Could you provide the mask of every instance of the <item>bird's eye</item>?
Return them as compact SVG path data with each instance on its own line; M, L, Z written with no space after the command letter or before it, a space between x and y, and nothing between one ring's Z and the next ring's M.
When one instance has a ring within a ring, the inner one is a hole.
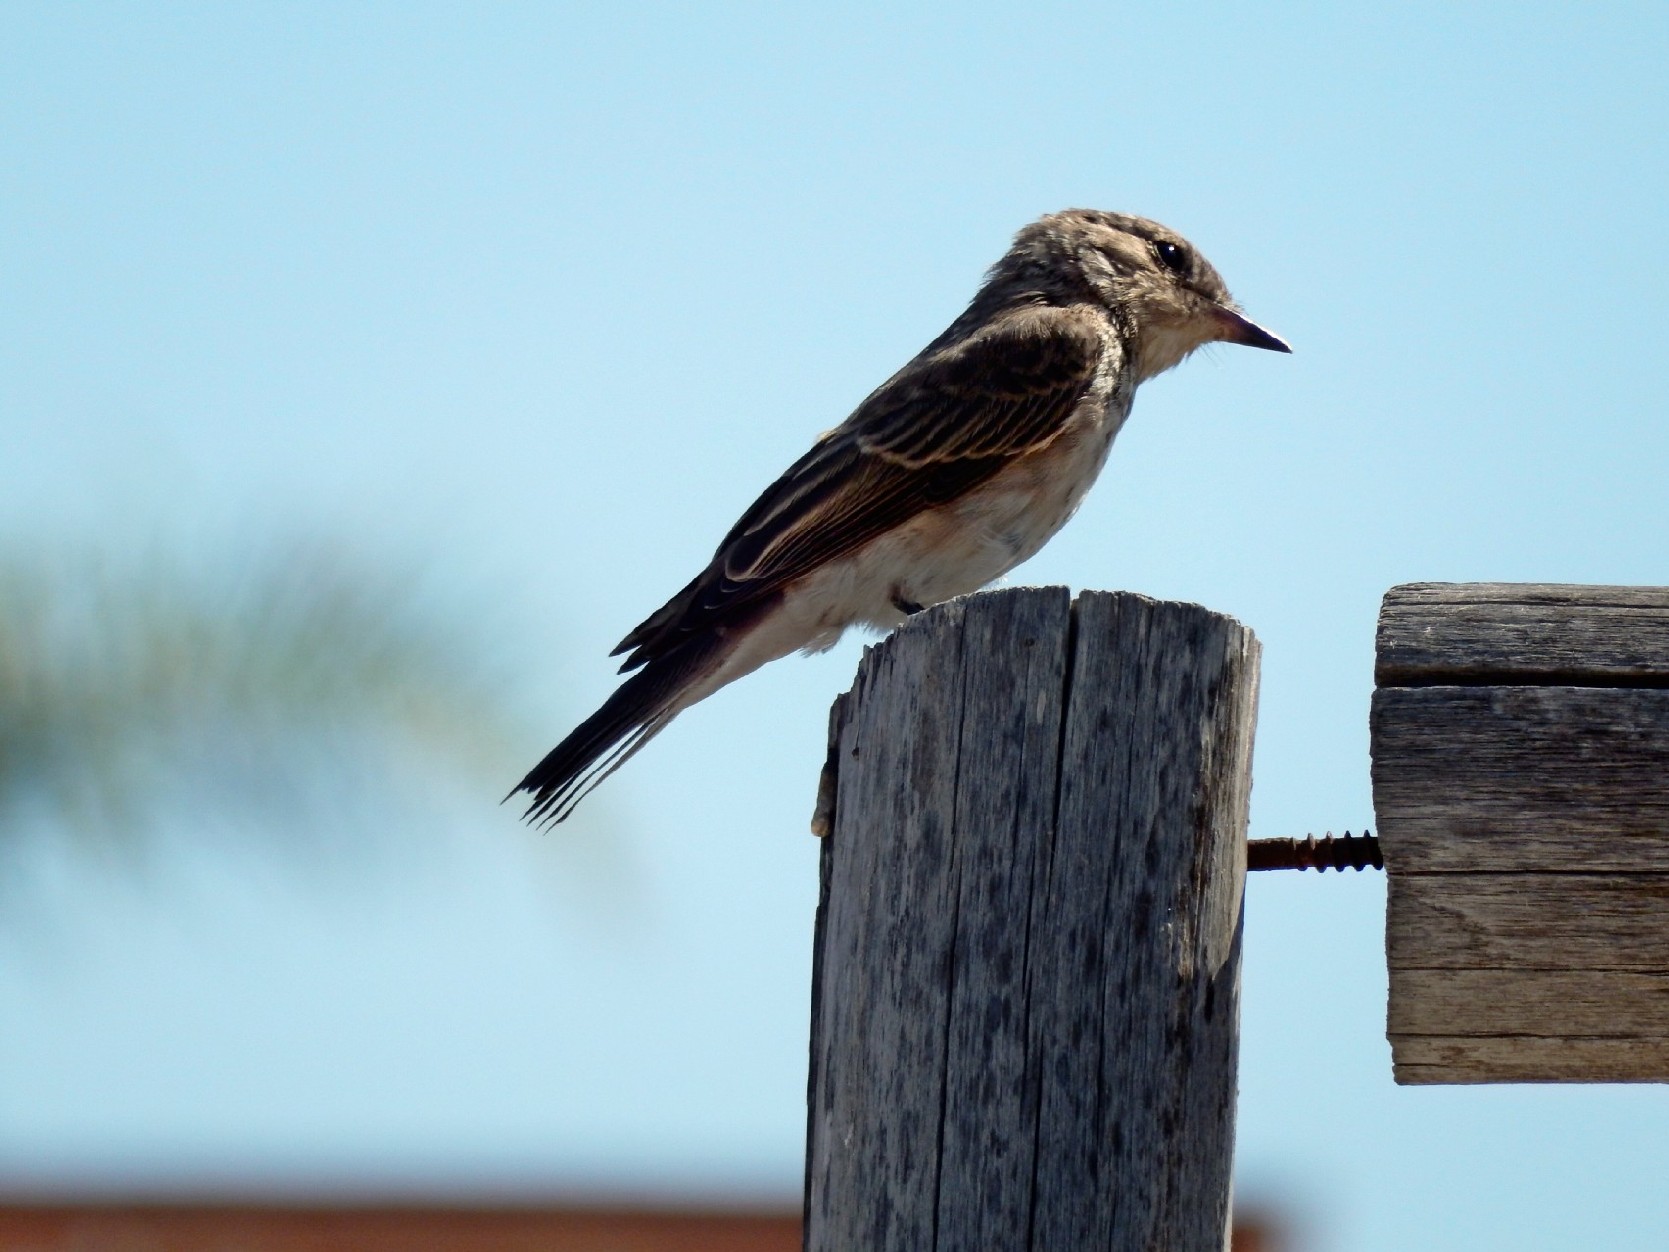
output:
M1184 247L1177 243L1165 239L1154 242L1154 250L1160 262L1167 268L1179 275L1186 275L1188 268L1188 256Z

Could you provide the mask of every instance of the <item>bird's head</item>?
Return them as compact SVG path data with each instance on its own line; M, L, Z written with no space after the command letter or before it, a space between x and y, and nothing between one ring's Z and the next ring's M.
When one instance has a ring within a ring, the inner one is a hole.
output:
M1195 349L1210 342L1226 342L1290 353L1288 344L1243 316L1217 271L1194 247L1174 231L1144 218L1093 210L1068 210L1042 218L1021 230L1007 259L1054 272L1104 306L1131 341L1140 381L1174 367Z

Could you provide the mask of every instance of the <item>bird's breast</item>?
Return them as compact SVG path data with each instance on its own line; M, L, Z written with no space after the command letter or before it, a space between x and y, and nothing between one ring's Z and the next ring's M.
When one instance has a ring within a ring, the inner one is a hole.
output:
M1001 565L975 585L983 585L1034 555L1072 516L1103 468L1124 413L1109 408L1065 429L1050 445L1015 461L996 476L947 510L949 528L962 536L968 546L991 549L990 561Z
M889 630L905 620L903 605L929 605L982 588L1036 553L1071 517L1104 465L1113 439L1129 410L1128 395L1088 396L1062 433L1046 447L1015 459L990 479L957 500L918 515L849 556L801 580L787 593L785 612L800 623L801 646L814 650L832 644L846 627L858 623Z

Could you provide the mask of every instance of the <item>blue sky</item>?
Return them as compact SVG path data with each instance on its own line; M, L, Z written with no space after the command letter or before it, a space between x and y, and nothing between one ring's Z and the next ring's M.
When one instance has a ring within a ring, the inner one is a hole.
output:
M1468 579L1660 584L1669 580L1662 352L1669 14L1660 6L1038 5L1017 6L9 5L0 19L0 522L14 542L135 553L165 545L229 560L273 535L333 533L432 570L502 666L533 727L506 785L612 687L608 648L693 572L754 493L955 315L1018 225L1069 204L1142 212L1183 230L1216 264L1250 314L1294 343L1293 357L1218 348L1145 387L1100 485L1067 530L1014 578L1191 599L1242 618L1266 645L1252 834L1371 826L1366 727L1377 600L1398 581ZM488 795L460 798L409 828L340 830L346 852L326 875L184 823L143 878L47 849L27 868L37 922L0 940L0 1185L177 1189L268 1184L382 1191L705 1190L791 1199L799 1188L815 843L806 833L829 700L848 683L861 640L822 658L780 662L688 714L553 835L530 834ZM1248 886L1239 1166L1244 1193L1293 1206L1321 1249L1648 1247L1662 1241L1669 1100L1659 1088L1395 1089L1383 1034L1382 881L1285 875Z

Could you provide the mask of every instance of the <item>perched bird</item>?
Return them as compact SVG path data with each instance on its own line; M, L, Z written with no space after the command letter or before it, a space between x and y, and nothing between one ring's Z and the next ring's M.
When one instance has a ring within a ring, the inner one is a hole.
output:
M1164 226L1141 217L1068 209L1023 227L961 316L772 484L725 536L707 567L613 650L633 676L526 775L515 790L533 794L526 818L556 822L684 709L765 663L796 650L825 650L855 623L890 630L921 608L978 589L1033 555L1069 519L1102 467L1139 384L1174 366L1202 344L1222 341L1288 353L1289 346L1242 315L1217 272L1191 244Z

